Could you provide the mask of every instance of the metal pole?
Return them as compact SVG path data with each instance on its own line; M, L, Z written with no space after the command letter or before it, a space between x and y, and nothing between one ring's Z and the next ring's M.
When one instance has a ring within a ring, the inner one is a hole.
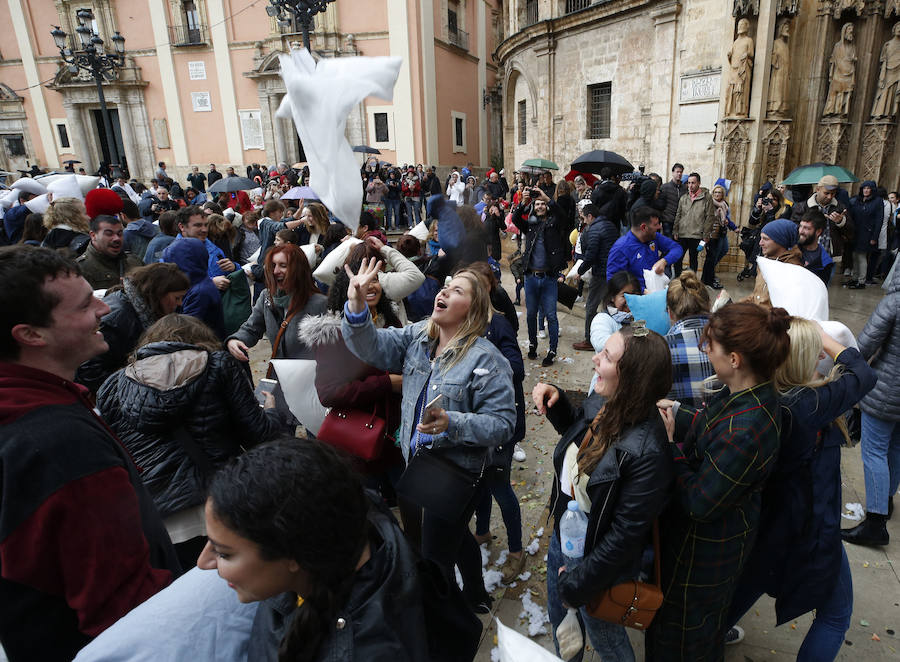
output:
M119 160L116 137L113 132L111 120L102 88L102 75L95 69L93 73L98 93L104 127L107 137L107 141L111 160L110 167L114 164L121 168L121 164Z
M300 18L302 34L303 43L305 48L308 52L311 52L310 40L309 33L310 21L310 17L308 13L304 13Z

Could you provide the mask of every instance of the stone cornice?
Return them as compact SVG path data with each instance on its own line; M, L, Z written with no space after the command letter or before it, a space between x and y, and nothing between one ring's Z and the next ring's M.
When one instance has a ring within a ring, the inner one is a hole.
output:
M614 16L646 7L653 4L653 0L609 0L598 4L594 4L582 10L551 19L540 21L508 37L497 46L495 54L500 62L504 62L515 52L540 39L550 39L551 48L557 34L570 34L575 31L587 30L596 27L600 23ZM680 6L678 2L673 2L674 7L671 11L677 12ZM545 47L549 43L545 41Z

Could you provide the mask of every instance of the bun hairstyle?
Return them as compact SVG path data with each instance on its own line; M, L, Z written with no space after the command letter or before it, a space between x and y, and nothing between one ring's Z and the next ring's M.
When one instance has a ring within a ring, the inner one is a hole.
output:
M309 584L279 650L279 660L311 662L333 627L338 612L348 599L355 579L355 569L368 539L368 502L359 478L333 447L314 440L286 439L261 445L232 460L214 476L208 492L209 505L217 518L232 531L256 544L263 560L293 559L308 574Z
M666 305L673 320L677 321L687 317L709 313L711 306L710 296L706 287L692 270L685 270L677 277L670 281L666 297Z
M776 370L788 357L790 349L790 338L788 334L791 317L783 308L767 308L751 303L735 303L724 307L712 315L702 334L702 341L715 341L727 352L734 352L740 354L746 362L749 369L762 381L768 381L772 379Z

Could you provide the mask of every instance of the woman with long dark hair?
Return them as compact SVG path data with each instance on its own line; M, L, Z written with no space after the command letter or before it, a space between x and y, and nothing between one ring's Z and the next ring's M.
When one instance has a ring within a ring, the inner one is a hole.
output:
M228 350L238 361L249 362L248 351L265 335L273 347L274 358L313 358L313 351L299 339L299 324L306 315L322 315L327 309L327 300L314 284L309 263L299 247L290 243L271 248L266 255L264 265L266 288L258 298L248 319L226 342Z
M474 488L457 491L458 501L444 501L441 513L435 504L422 508L423 494L405 494L412 504L400 502L405 523L411 528L421 521L421 547L423 556L439 564L448 581L453 581L453 568L463 554L468 560L459 563L465 585L464 593L473 609L487 613L490 602L481 574L480 551L467 526L479 498L481 479L488 457L488 449L511 438L516 419L511 371L507 360L483 335L492 313L488 289L476 273L462 269L437 293L431 318L400 329L376 328L366 301L369 283L378 277L380 263L364 259L357 273L350 278L342 328L343 337L349 349L363 361L379 369L403 374L401 417L398 442L408 466L423 452L435 462L452 466L447 475L461 476ZM423 465L416 460L419 469L413 469L409 481Z
M705 408L675 407L672 401L659 402L666 426L676 470L675 497L661 520L662 586L665 598L647 633L647 655L652 660L720 660L723 654L729 607L743 567L755 540L760 517L762 487L776 465L782 414L772 376L789 355L789 316L783 308L768 309L751 303L730 304L713 314L703 331L702 345L723 388L707 399Z
M313 440L290 440L261 445L236 459L216 474L210 486L205 509L209 542L198 559L200 569L216 570L244 603L259 602L249 645L249 661L309 662L336 659L347 661L450 659L445 651L435 657L428 644L436 634L423 604L422 576L415 554L390 513L368 498L357 476L333 448Z
M672 462L666 443L666 433L655 402L671 388L671 365L668 347L663 337L639 325L624 327L609 338L603 349L592 357L598 380L591 395L576 409L560 388L539 382L531 392L535 404L562 436L553 454L554 474L550 504L555 523L547 558L548 609L558 653L560 645L555 635L569 608L578 609L578 622L604 661L631 662L635 657L624 626L592 618L584 607L616 583L639 576L642 552L650 540L652 524L667 502L673 475ZM583 560L575 567L567 567L560 544L560 521L572 499L589 518ZM582 650L572 659L581 660Z

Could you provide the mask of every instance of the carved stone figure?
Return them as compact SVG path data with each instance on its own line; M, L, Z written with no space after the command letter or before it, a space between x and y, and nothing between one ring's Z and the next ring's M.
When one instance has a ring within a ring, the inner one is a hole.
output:
M849 112L850 101L855 85L855 71L857 59L856 47L853 43L854 35L854 27L852 23L846 23L841 30L841 37L833 48L830 60L829 73L830 85L823 113L824 116L837 116L846 117Z
M790 20L782 19L778 24L776 31L776 38L772 46L771 72L769 84L767 107L768 114L775 116L783 116L788 112L789 72L789 54L788 39L790 35Z
M900 18L900 0L887 0L885 7L884 16L889 19L892 14L896 14Z
M737 37L727 53L728 66L726 70L728 74L725 92L725 117L747 117L749 109L750 90L754 53L754 43L752 38L748 36L750 24L746 17L738 20L737 29Z
M900 21L893 26L892 33L892 38L885 43L881 51L879 63L879 76L871 116L875 118L886 117L890 118L896 116L900 107Z

